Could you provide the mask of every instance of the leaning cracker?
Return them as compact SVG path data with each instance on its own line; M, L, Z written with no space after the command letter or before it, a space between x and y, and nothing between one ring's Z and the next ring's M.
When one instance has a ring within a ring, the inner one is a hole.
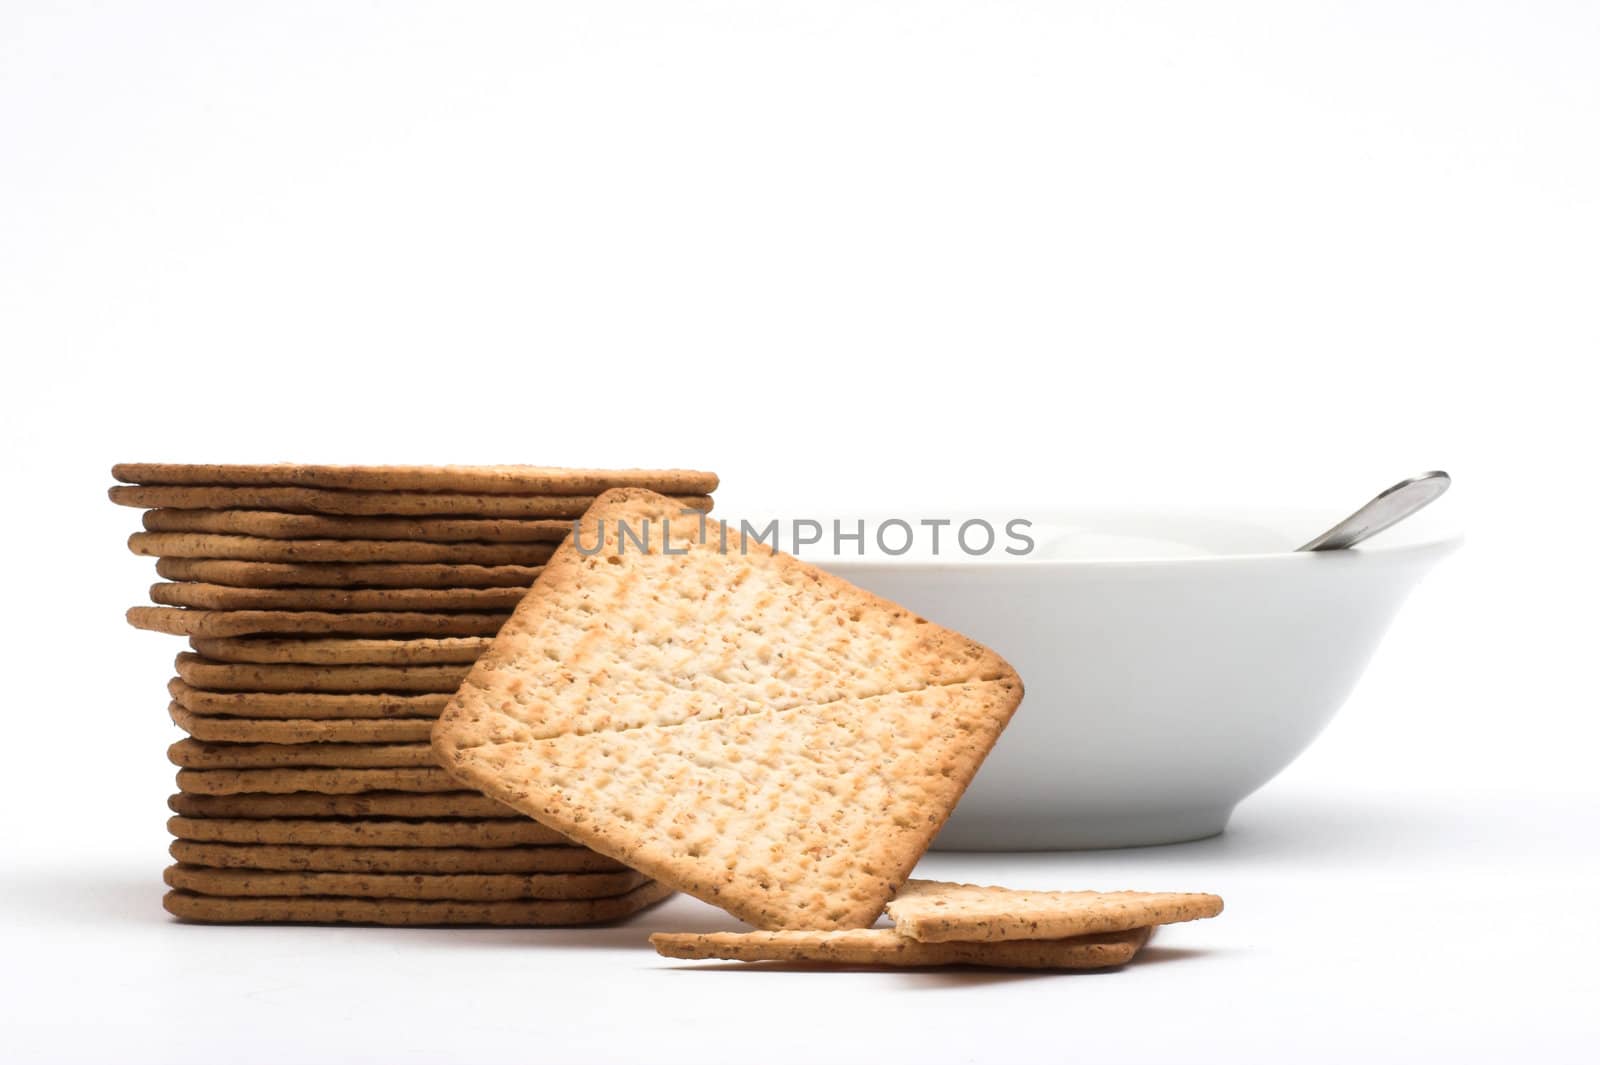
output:
M173 701L168 708L172 721L195 739L212 743L279 744L329 743L382 744L426 742L430 737L432 721L426 719L402 719L382 720L360 719L294 719L262 720L249 718L204 716L195 714Z
M246 664L360 665L418 665L472 664L493 641L485 637L397 639L327 638L285 639L266 637L218 638L194 637L189 643L199 654L216 661Z
M431 794L396 792L371 792L343 795L330 795L308 792L277 794L198 795L180 792L169 796L168 806L175 813L187 817L253 819L355 817L521 819L523 814L476 792L454 792Z
M514 518L578 518L595 501L593 495L513 495L332 490L283 486L115 486L108 491L111 501L121 505L148 508L277 510L342 515L369 515L414 516L447 515ZM673 496L675 505L681 509L708 510L712 501L705 495Z
M1188 921L1216 916L1224 908L1221 897L1204 893L1094 892L1028 891L924 880L909 880L886 908L898 934L927 943L966 941L1047 940Z
M1065 939L1000 942L959 942L925 943L903 937L891 929L872 928L825 931L761 931L744 933L680 934L654 933L649 941L661 955L674 958L821 963L852 966L918 967L959 965L1028 969L1094 969L1118 966L1130 961L1150 936L1149 928Z
M152 557L223 559L293 563L429 563L534 566L547 561L554 549L550 543L522 543L496 544L342 540L282 540L247 536L195 533L138 532L129 537L128 546L134 554Z
M529 587L541 571L541 566L495 566L419 563L281 563L210 559L158 558L155 572L168 580L204 582L237 587L321 587L352 588L375 587L420 588Z
M201 842L382 847L456 847L489 848L536 845L570 845L571 841L531 820L441 821L274 819L191 818L178 815L168 819L168 830L174 837Z
M142 522L147 532L198 532L268 537L278 539L344 539L503 543L526 542L560 542L571 530L571 521L561 519L350 517L270 511L157 509L144 512Z
M612 488L634 486L667 493L709 493L718 486L716 473L681 469L584 469L512 464L472 465L348 465L281 463L225 464L172 463L119 463L112 468L113 478L124 483L153 485L279 485L381 491L466 492L521 494L596 494Z
M194 714L271 719L437 718L450 697L440 693L409 694L296 692L286 693L236 692L215 692L197 689L176 676L168 682L168 691L173 700Z
M345 898L327 896L302 898L233 898L199 895L184 891L169 891L162 902L168 912L185 920L228 923L346 923L400 926L463 925L541 926L591 924L623 919L670 896L671 889L652 883L612 898L572 901L461 901Z
M338 743L276 744L209 743L187 738L168 747L169 760L175 765L191 769L247 769L280 767L389 768L429 767L435 764L430 746L422 743L400 744L360 744Z
M183 636L240 636L260 633L291 634L406 635L410 636L493 635L508 616L504 613L359 612L343 613L250 610L215 611L155 606L129 608L125 617L136 628Z
M607 493L568 540L442 715L433 737L440 760L455 777L577 840L762 927L816 928L870 925L934 837L1022 697L1021 682L995 653L794 558L760 549L719 551L720 522L703 542L695 520L679 521L676 504L651 492L622 490ZM619 541L618 521L633 526L632 542Z
M180 769L175 777L179 790L198 794L283 793L310 791L331 794L351 794L368 791L440 792L458 791L461 786L440 768L306 768L213 769Z
M520 588L413 589L245 588L196 582L154 583L150 588L151 601L160 605L222 610L254 609L267 610L370 611L404 610L417 611L503 611L513 609L525 591Z
M390 848L204 843L175 839L168 848L172 858L181 863L211 867L287 871L438 874L492 873L607 872L625 869L620 863L585 848L570 846L529 846L498 848Z
M455 691L470 669L470 665L386 666L338 666L220 663L192 653L179 653L174 665L181 679L194 687L215 691L220 690L272 692L315 692L348 693L371 692L451 693Z
M642 886L648 880L637 872L524 874L379 874L286 872L246 870L224 870L178 864L168 868L163 877L169 887L208 896L297 898L321 896L479 901L526 899L561 901L616 897Z

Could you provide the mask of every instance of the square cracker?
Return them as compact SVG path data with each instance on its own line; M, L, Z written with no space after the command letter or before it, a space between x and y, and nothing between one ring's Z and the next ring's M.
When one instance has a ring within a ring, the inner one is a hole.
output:
M286 794L298 792L315 792L325 794L357 794L371 791L432 793L455 792L461 788L445 771L436 767L277 767L272 768L214 769L180 769L175 777L180 791L205 795L223 795L253 793Z
M389 744L427 741L431 735L432 721L425 718L371 719L260 719L198 715L174 701L169 704L168 711L173 722L195 739L209 743L284 744L327 743Z
M520 542L558 542L570 532L571 522L558 519L486 519L466 517L422 518L386 517L351 517L254 510L204 510L158 509L143 512L142 526L150 532L192 532L265 537L277 539L346 539L497 543Z
M427 743L370 744L317 742L298 744L209 743L185 738L168 747L169 762L184 769L203 770L261 770L282 767L298 769L314 767L360 769L430 768L435 764L432 752Z
M175 838L212 843L316 846L475 848L571 844L550 829L526 818L416 820L381 818L240 818L188 817L179 815L167 819L168 832Z
M175 676L168 683L168 693L175 702L195 714L247 718L282 719L388 719L436 719L450 698L446 693L410 693L250 692L217 692L196 688Z
M543 567L533 566L426 563L290 563L165 557L156 559L156 573L170 581L191 581L247 588L418 588L529 587Z
M594 495L530 495L325 489L280 485L256 486L174 486L118 485L108 491L112 503L142 508L266 510L352 516L455 516L483 518L540 519L579 517L595 500ZM673 497L693 508L707 511L713 503L708 495L685 495Z
M158 605L214 610L256 609L261 610L368 611L496 611L513 609L525 590L515 587L467 588L456 589L440 588L252 588L199 582L154 583L150 588L150 600Z
M724 553L721 524L681 514L680 504L647 491L625 488L604 494L558 553L442 714L433 736L441 766L460 780L597 850L764 928L850 928L870 925L937 833L1023 696L1017 674L993 652L816 568L758 545L741 554L734 529Z
M1005 888L910 879L886 908L899 935L923 942L1039 940L1112 932L1211 917L1221 912L1224 902L1217 895L1198 893L1024 891Z
M253 536L178 532L137 532L128 537L128 546L134 554L150 557L235 560L309 564L325 563L458 564L539 566L554 550L550 543L447 543L383 540L344 540L322 539L284 540Z
M1115 933L1049 940L924 943L901 936L893 929L872 928L829 931L768 931L744 933L681 934L657 933L649 939L659 954L671 958L823 963L840 965L910 967L960 965L1029 969L1095 969L1121 965L1132 959L1149 937L1149 927Z
M168 867L163 876L168 887L205 896L287 898L327 897L382 898L478 902L524 900L569 901L616 897L645 885L648 880L636 872L501 874L380 874L222 869L179 864Z
M210 637L232 637L257 634L290 634L372 636L493 636L508 614L483 612L441 613L415 611L337 612L270 610L207 610L157 606L128 608L126 618L133 627L175 635Z
M195 651L209 660L239 664L356 665L419 666L423 665L472 664L492 641L485 637L459 637L403 639L234 637L230 638L193 637L190 642Z
M717 487L718 477L712 472L678 469L578 469L517 464L428 466L404 465L344 465L281 463L242 464L120 463L112 467L112 475L117 481L149 485L279 485L377 491L469 492L521 494L593 494L613 487L638 486L666 492L710 493Z
M231 868L270 871L341 872L388 874L428 874L606 872L624 869L618 862L585 848L557 845L512 846L495 848L366 847L331 845L230 844L174 839L169 847L170 856L179 863L214 868Z
M176 656L175 667L180 679L194 688L212 691L269 692L390 693L454 693L470 668L470 663L431 665L310 665L294 663L232 663L215 661L196 654L184 652Z
M509 925L548 926L600 923L624 919L668 897L672 891L663 885L647 883L624 894L608 898L557 901L534 899L476 901L433 899L421 900L327 896L293 897L223 897L178 890L169 891L162 902L168 912L184 920L215 923L261 923L372 924L398 926L459 925Z
M442 818L511 819L522 820L522 815L476 792L458 791L444 793L370 792L351 795L327 795L319 793L200 795L178 792L168 797L168 808L180 816L201 818L246 819L369 817L423 819Z

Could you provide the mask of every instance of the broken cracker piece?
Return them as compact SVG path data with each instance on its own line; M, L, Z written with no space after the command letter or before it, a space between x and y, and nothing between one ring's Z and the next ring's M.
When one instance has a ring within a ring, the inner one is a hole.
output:
M1193 893L1023 891L1006 888L910 879L886 907L899 935L922 942L1048 940L1214 917L1223 909L1223 900L1216 895Z
M908 967L961 965L1029 969L1094 969L1118 966L1130 961L1149 938L1149 927L1107 934L1047 940L924 943L901 936L893 929L872 928L830 931L768 931L741 933L681 934L657 933L649 940L660 955L673 958L825 963L842 965Z

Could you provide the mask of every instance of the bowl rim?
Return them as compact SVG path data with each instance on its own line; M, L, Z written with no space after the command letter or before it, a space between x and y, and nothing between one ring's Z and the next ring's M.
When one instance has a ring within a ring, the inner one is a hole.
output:
M1104 557L1054 558L997 554L902 558L877 554L852 555L806 552L798 555L802 562L841 572L872 569L917 572L960 570L1195 567L1234 563L1301 565L1353 564L1381 561L1407 562L1442 559L1465 545L1466 534L1449 514L1433 514L1431 508L1355 547L1325 552L1283 550L1164 556L1121 555ZM1307 528L1306 540L1338 518L1308 507L1239 507L1223 505L1085 505L1065 507L980 507L967 517L989 517L998 512L1013 512L1046 519L1093 516L1160 517L1279 523L1288 520L1294 528ZM886 520L887 514L852 514L849 519ZM924 516L941 516L951 508L929 508L921 512ZM902 513L914 513L913 508L903 508Z

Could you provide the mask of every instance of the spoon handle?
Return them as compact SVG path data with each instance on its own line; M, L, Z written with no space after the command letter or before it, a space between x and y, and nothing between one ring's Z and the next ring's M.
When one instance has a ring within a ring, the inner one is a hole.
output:
M1322 551L1348 548L1393 525L1426 506L1445 492L1452 480L1444 471L1431 471L1404 480L1386 489L1356 511L1320 535L1296 549L1302 551Z

